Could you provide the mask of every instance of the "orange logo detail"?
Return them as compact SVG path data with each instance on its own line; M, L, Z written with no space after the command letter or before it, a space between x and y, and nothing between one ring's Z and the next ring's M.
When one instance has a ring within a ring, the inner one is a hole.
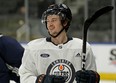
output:
M64 66L62 65L60 65L59 68L60 71L63 71L64 70Z

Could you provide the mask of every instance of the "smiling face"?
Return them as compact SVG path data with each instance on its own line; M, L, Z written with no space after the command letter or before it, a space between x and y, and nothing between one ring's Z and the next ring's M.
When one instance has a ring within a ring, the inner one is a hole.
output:
M66 26L66 23L65 23L62 25L60 16L56 15L51 15L47 16L47 25L48 31L50 35L55 36L65 27L62 26Z
M55 36L56 36L63 27L61 23L61 20L59 16L57 15L49 15L47 18L47 27L50 34L50 35Z

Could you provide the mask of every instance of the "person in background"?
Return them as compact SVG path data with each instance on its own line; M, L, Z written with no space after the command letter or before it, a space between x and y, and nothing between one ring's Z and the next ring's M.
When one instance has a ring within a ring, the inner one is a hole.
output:
M99 81L99 79L95 76L99 76L100 75L96 73L97 70L96 65L95 58L90 45L91 44L87 43L87 53L85 56L86 61L85 65L85 69L89 71L82 72L84 71L80 71L82 68L82 45L83 43L81 39L72 37L69 37L67 34L68 29L69 29L72 18L72 14L70 9L69 8L69 7L64 4L52 4L54 5L50 5L47 10L43 13L42 17L42 21L45 25L50 37L43 38L37 39L34 40L29 42L27 47L25 50L24 55L22 59L22 63L19 69L19 72L21 83L91 83L98 83ZM90 80L89 76L91 76L92 73L92 79L96 80L94 82ZM97 78L97 79L93 79L95 78ZM81 75L82 73L82 77Z
M25 13L25 9L24 0L18 0L15 7L13 9L9 10L9 14L14 14L18 13L24 15Z
M23 55L24 49L20 44L18 41L11 37L2 35L1 33L0 35L0 83L10 83L10 80L12 80L16 82L16 83L20 83L20 78L18 72L18 70L21 64L21 60Z

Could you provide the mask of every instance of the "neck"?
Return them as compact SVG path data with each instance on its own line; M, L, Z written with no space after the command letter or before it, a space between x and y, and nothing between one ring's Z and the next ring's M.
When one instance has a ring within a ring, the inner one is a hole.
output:
M62 44L66 42L67 42L68 39L66 34L62 35L58 35L60 36L53 38L52 36L51 40L54 44L59 45L57 44Z

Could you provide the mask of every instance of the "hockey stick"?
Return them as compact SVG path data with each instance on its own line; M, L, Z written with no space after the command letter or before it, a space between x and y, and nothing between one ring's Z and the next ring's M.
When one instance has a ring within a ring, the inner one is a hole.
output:
M82 70L85 70L85 62L86 62L85 58L86 52L86 46L87 36L87 32L89 27L93 22L94 21L100 16L112 10L113 8L113 6L106 6L98 10L89 18L84 22L84 26L83 35L83 41L82 54Z

